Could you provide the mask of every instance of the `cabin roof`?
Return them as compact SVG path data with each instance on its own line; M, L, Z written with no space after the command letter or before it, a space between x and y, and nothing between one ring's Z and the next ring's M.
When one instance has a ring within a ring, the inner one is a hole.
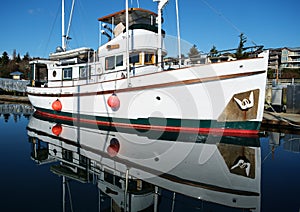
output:
M151 19L151 15L153 18L154 23L155 21L154 17L155 19L157 16L157 14L151 11L140 8L129 8L128 13L129 11L129 25L131 25L137 23L149 23L149 20ZM114 13L97 19L99 21L110 24L117 24L121 22L125 25L126 21L126 10L121 10L121 11Z

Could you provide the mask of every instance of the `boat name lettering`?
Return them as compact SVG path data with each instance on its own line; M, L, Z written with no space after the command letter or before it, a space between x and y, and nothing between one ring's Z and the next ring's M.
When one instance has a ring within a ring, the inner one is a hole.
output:
M106 49L107 48L109 50L117 49L121 47L120 46L119 44L115 44L113 45L107 45Z

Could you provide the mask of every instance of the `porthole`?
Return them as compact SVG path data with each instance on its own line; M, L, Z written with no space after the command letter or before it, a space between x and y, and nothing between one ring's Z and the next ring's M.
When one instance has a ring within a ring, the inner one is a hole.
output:
M56 77L57 73L54 69L53 73L53 77Z

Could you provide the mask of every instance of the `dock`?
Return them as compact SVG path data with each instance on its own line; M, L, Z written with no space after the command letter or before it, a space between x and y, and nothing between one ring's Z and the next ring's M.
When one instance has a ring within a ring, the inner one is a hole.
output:
M5 78L0 78L0 90L3 90L9 92L18 92L25 93L26 91L26 86L31 82L28 80L17 80Z
M13 102L26 103L30 103L30 102L27 96L23 96L7 95L0 95L0 104L3 103L1 104L8 102Z
M263 121L262 122L260 131L274 131L278 132L289 133L300 134L300 114L285 113L281 112L281 113L266 111L264 111Z

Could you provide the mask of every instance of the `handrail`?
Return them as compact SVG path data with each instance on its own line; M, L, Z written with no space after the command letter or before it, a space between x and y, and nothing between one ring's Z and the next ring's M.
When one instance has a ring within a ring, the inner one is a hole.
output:
M6 78L0 78L0 89L7 91L13 91L22 92L26 92L26 89L27 85L31 82L28 80L17 80Z

